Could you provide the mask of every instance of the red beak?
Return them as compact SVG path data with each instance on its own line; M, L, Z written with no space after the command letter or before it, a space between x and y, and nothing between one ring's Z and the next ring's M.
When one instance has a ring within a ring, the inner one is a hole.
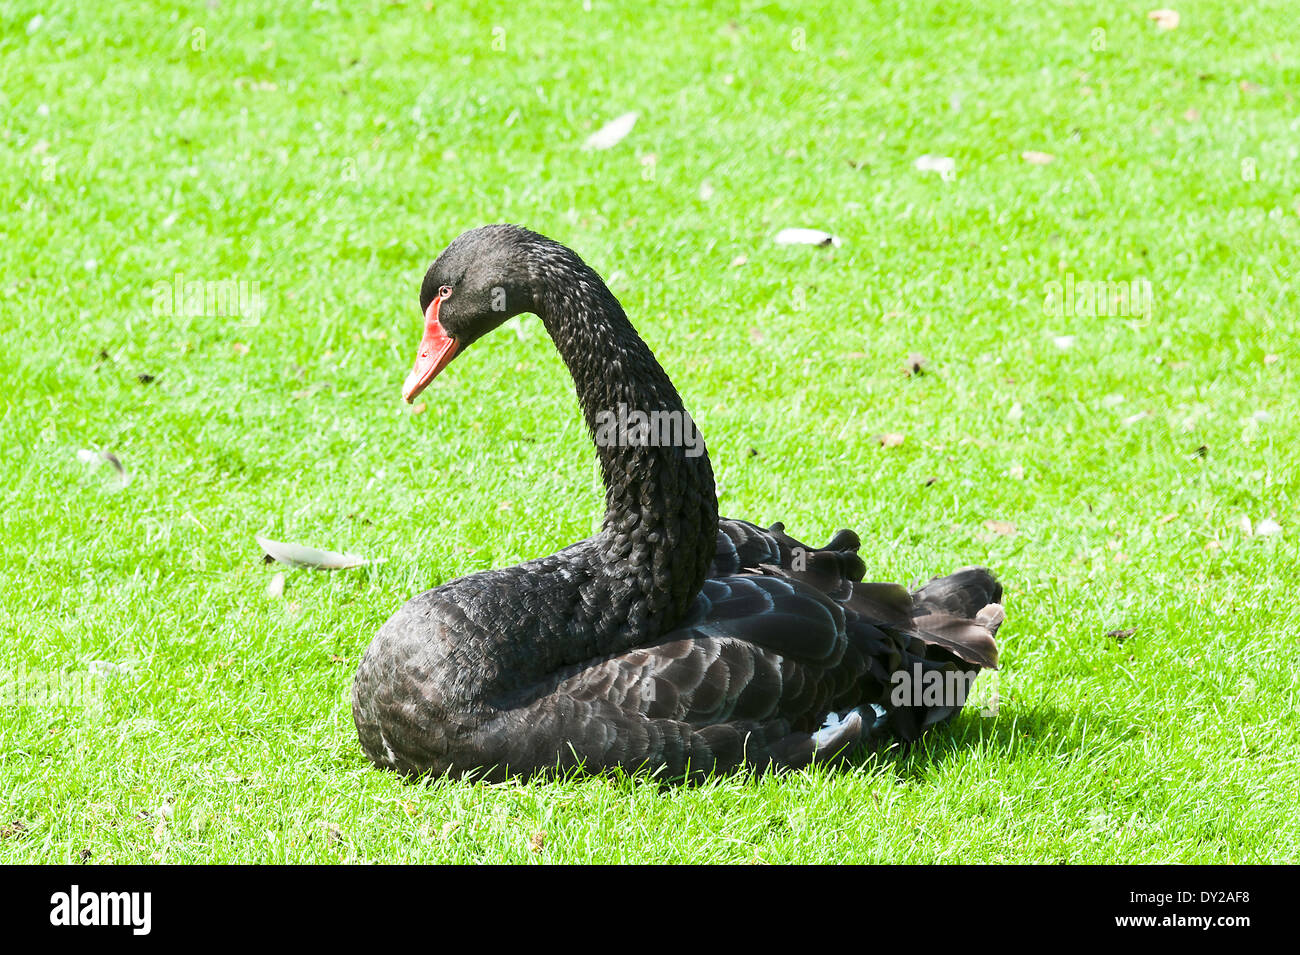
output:
M446 333L438 318L441 298L434 298L425 314L425 330L414 365L403 386L403 398L410 404L452 360L458 350L458 342Z

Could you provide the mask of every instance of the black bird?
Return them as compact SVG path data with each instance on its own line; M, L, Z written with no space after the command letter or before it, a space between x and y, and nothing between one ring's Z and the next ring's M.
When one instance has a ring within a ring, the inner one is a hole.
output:
M406 774L477 774L489 779L572 769L648 769L674 779L745 768L760 772L841 758L860 745L890 734L908 742L961 708L969 681L979 669L996 667L1001 588L989 570L972 567L932 581L914 594L895 584L865 583L857 534L842 530L823 548L805 547L776 524L769 529L718 516L713 473L702 441L672 384L601 278L569 248L513 225L489 225L459 235L430 267L420 290L425 332L403 392L408 403L475 340L521 312L539 315L573 378L586 423L596 442L607 496L601 532L551 556L454 580L410 599L381 627L360 663L353 687L353 712L362 747L373 762Z

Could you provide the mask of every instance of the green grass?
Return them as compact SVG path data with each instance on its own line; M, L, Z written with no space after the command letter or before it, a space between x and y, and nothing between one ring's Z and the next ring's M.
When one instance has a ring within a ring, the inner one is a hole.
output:
M25 2L0 4L0 439L0 669L88 685L92 705L0 707L0 862L409 861L881 861L1256 862L1300 859L1300 685L1297 670L1300 426L1294 250L1300 245L1300 174L1295 143L1300 51L1292 0L1181 3L1178 30L1158 31L1141 4L841 4L614 5L326 3L294 9L226 0L218 4ZM785 524L814 543L846 525L860 531L873 578L907 581L978 561L996 568L1007 586L997 717L969 711L914 751L863 757L851 769L664 789L645 779L603 778L502 785L412 785L368 765L356 742L348 700L354 664L378 626L406 597L458 575L550 552L591 532L599 506L591 451L563 367L536 321L496 333L439 376L421 416L404 412L398 393L420 333L417 288L430 259L465 227L514 220L571 244L605 276L673 378L709 442L724 515ZM384 565L333 575L291 570L284 599L268 600L255 533L386 558ZM155 313L155 287L185 278L256 283L266 305L260 320ZM1051 282L1151 281L1150 316L1051 315L1043 306ZM840 249L778 248L771 237L786 225L825 228L844 238ZM641 115L628 139L605 153L581 149L590 132L629 109ZM81 449L113 451L132 479L77 459ZM954 158L955 180L913 168L923 153ZM1247 534L1241 519L1277 521L1281 534ZM926 356L925 375L901 374L909 351ZM88 677L95 660L124 667L118 678Z

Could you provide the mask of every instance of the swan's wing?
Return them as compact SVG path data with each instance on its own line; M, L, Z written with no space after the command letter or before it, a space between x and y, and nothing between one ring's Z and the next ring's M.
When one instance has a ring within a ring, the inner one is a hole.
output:
M749 573L778 576L800 581L835 600L861 620L919 639L924 645L939 648L955 659L986 668L996 668L998 657L994 636L1003 618L1001 585L986 567L967 567L947 576L935 578L913 594L893 583L863 582L865 567L859 555L860 541L854 532L842 529L822 548L812 548L786 534L780 522L766 530L743 520L720 519L714 568L724 568L724 574Z
M657 764L674 773L742 765L799 767L815 760L839 758L859 744L889 731L908 741L959 710L965 698L918 701L895 699L899 674L937 676L946 684L977 669L970 647L985 642L992 648L989 617L961 621L932 601L917 607L906 590L892 585L857 583L816 562L812 569L783 571L776 566L708 581L683 624L653 644L567 668L513 700L502 700L498 718L480 729L488 762L517 768ZM838 601L817 587L814 581L845 595Z
M761 722L777 719L797 728L816 729L828 711L840 706L843 712L882 692L901 660L902 641L886 629L876 626L804 582L774 575L742 575L706 581L699 600L686 621L656 644L570 671L557 691L580 701L608 700L627 713L634 712L651 719L674 719L698 726L739 720Z
M746 521L719 518L716 552L709 577L725 577L744 572L755 572L765 566L797 570L812 555L833 555L841 574L851 580L861 581L865 572L865 566L857 554L860 542L856 534L849 530L841 530L823 548L812 548L785 534L783 524L779 522L766 529Z

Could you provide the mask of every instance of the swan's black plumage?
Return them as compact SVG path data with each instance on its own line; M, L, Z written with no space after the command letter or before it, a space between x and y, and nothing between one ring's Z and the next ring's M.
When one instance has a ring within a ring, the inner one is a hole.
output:
M380 629L361 661L353 689L353 709L362 747L374 762L407 774L478 772L490 778L566 769L645 768L676 776L746 768L791 768L838 756L886 732L910 740L960 709L961 699L899 706L890 699L896 673L970 673L996 664L1001 587L987 570L973 567L931 582L913 594L894 584L864 583L857 535L843 530L823 549L806 548L776 525L769 529L719 517L709 458L684 446L597 442L607 497L602 531L549 557L452 581L411 599ZM527 311L539 315L569 369L590 431L597 435L602 414L618 408L685 415L675 389L602 280L568 248L519 227L498 224L465 232L430 266L420 303L459 353L508 317Z

